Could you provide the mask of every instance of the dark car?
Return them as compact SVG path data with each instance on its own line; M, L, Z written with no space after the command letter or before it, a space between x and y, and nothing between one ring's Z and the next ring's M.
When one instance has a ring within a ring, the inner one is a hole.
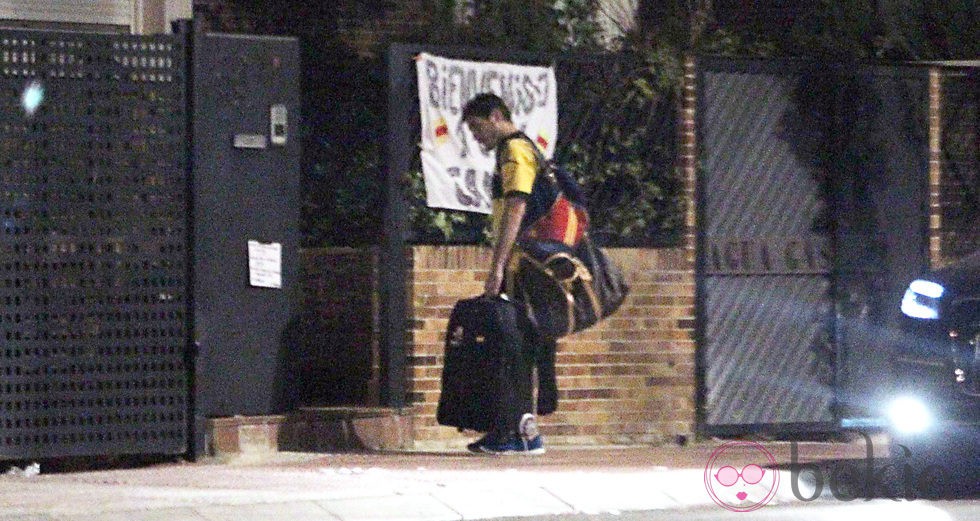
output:
M893 364L894 372L891 402L885 405L895 454L907 457L921 465L933 465L952 470L975 486L980 479L980 338L980 250L943 268L926 272L909 284L901 303L903 317L902 330Z

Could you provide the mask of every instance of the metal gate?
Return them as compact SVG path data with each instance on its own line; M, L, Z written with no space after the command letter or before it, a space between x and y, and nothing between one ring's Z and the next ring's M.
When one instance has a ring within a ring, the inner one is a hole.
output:
M12 458L139 453L181 454L187 446L187 297L188 291L186 58L184 41L172 36L149 37L27 31L1 31L0 40L0 212L4 221L0 239L0 342L0 458Z
M868 403L857 402L858 390L873 387L886 352L891 304L897 303L907 276L925 264L925 184L928 178L926 70L871 67L855 69L797 62L702 60L699 64L699 128L703 165L698 188L698 251L699 425L704 432L720 434L763 430L781 432L834 430L843 416L867 414Z

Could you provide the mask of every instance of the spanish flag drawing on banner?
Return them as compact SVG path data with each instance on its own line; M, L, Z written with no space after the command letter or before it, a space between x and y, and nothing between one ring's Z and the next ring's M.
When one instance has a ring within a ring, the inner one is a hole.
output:
M438 144L443 144L448 140L449 136L449 128L445 118L439 117L433 126L434 128L435 139Z
M549 135L548 137L547 133L543 130L539 132L537 137L535 141L541 150L548 150L550 142Z

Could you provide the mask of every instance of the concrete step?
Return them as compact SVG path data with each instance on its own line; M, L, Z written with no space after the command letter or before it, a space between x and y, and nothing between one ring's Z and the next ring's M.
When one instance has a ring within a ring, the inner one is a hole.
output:
M284 415L238 416L209 419L207 423L207 451L210 456L228 456L271 453L280 451L303 452L371 451L384 450L407 450L413 448L412 429L412 417L407 409L349 406L305 407Z

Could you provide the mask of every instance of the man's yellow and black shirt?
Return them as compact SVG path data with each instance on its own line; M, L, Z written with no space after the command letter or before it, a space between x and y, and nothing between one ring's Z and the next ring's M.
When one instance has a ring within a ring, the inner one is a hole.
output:
M518 132L504 138L497 147L496 170L492 186L494 233L498 229L503 209L503 200L511 196L525 197L527 201L527 207L521 226L522 232L548 212L559 193L557 188L543 173L547 166L545 157L536 144L522 132Z
M497 163L492 185L493 211L492 231L497 238L502 217L505 198L514 196L523 197L528 202L518 236L531 239L557 241L570 246L576 244L582 237L588 224L588 216L581 204L574 204L560 190L555 179L549 176L547 160L536 144L523 133L517 132L504 138L498 145L496 158Z

